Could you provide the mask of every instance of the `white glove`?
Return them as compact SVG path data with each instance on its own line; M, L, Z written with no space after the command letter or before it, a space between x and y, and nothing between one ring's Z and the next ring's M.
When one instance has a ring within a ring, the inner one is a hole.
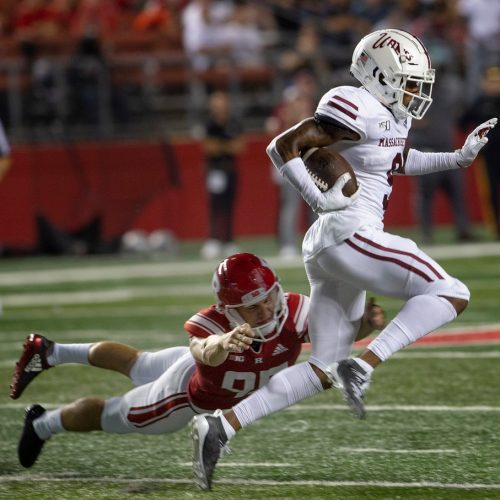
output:
M327 191L323 195L320 205L317 210L318 213L330 212L343 209L349 206L359 197L361 190L361 186L359 186L355 193L351 197L346 197L342 192L342 190L345 185L351 178L350 174L346 172L338 178L334 185Z
M487 144L488 140L486 136L491 129L494 128L498 120L497 118L492 118L476 127L471 134L470 133L461 149L457 149L455 152L457 156L457 164L462 168L470 166L482 148Z

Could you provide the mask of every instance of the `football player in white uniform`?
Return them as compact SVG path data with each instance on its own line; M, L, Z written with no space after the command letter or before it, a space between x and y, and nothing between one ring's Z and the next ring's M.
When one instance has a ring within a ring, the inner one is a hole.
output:
M131 433L154 434L174 432L183 427L198 413L230 408L268 381L275 373L295 363L308 336L309 297L296 293L284 293L277 276L264 260L250 253L239 253L224 259L215 270L212 284L218 302L194 315L183 325L190 339L190 347L175 347L156 352L141 352L131 346L107 341L90 344L62 344L53 342L38 334L32 334L27 339L13 375L10 394L13 399L18 399L31 381L47 368L66 363L81 363L117 371L129 377L136 387L124 395L105 400L98 398L83 398L57 409L48 411L37 403L26 409L24 429L18 445L19 461L25 467L32 467L45 443L52 435L65 431L84 431L101 430L110 433ZM384 325L383 309L369 300L365 320L359 330L359 339Z
M363 400L374 367L408 345L452 320L466 308L471 294L463 283L451 276L412 241L384 231L383 218L390 201L394 175L420 175L443 170L469 167L488 140L486 134L498 122L496 117L478 126L467 138L461 149L446 153L426 153L406 148L407 138L413 119L421 119L429 108L435 75L426 48L417 38L402 30L386 29L371 33L360 41L353 53L351 73L361 83L361 87L344 86L331 89L321 98L314 117L304 120L275 138L268 147L267 151L277 169L294 185L319 216L305 236L303 243L303 257L311 289L309 330L312 346L312 355L309 362L298 364L279 373L268 384L221 417L196 416L193 420L195 458L192 467L210 481L218 454L205 452L216 441L226 442L241 428L264 416L282 409L333 385L339 388L356 416L362 418L365 414ZM337 181L337 187L321 195L306 170L302 157L310 148L331 146L351 164L361 189L355 197L345 198L339 188L346 180ZM348 359L363 309L367 289L407 301L397 315L368 346L360 357ZM222 437L218 431L224 429Z

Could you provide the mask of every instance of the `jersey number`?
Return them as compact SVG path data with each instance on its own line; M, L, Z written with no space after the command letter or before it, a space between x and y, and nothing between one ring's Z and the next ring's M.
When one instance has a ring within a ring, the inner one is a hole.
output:
M392 162L391 169L386 172L388 185L392 187L393 183L393 179L394 171L398 170L403 164L403 158L401 153L397 153ZM383 200L383 210L387 210L389 202L389 195L385 194Z
M236 398L240 398L253 391L265 385L273 375L287 367L288 367L288 363L282 363L281 365L265 370L258 372L243 372L229 371L225 373L222 384L222 388L235 393L234 395ZM257 375L259 375L258 380L258 385L257 382ZM241 387L241 383L243 383L243 387ZM240 382L237 385L236 382Z

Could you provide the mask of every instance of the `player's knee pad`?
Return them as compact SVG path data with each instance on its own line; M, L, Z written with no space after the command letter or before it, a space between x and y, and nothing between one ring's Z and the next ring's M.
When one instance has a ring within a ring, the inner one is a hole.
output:
M455 298L462 299L468 302L470 299L470 292L468 288L464 283L457 279L453 277L449 277L443 280L439 280L432 283L427 290L428 294L445 297L451 297Z

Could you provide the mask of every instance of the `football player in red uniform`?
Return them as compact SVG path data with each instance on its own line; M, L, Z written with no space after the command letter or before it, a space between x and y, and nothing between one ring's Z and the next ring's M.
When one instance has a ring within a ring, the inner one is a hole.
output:
M136 387L124 395L106 400L95 398L84 398L49 412L38 404L27 407L23 432L18 445L19 461L25 467L32 467L44 444L52 435L64 431L87 431L100 430L111 433L131 433L155 434L173 432L183 427L198 413L230 408L267 382L273 374L295 363L300 353L303 342L308 340L309 298L301 294L284 292L277 276L264 259L249 253L239 253L226 258L216 268L212 283L217 303L195 314L183 325L189 336L190 347L175 347L156 352L143 352L124 344L106 341L89 344L59 344L37 334L28 336L13 376L10 397L17 399L32 380L43 371L57 365L67 363L81 363L117 371L129 377ZM384 316L381 308L370 301L359 329L359 338L384 325Z

